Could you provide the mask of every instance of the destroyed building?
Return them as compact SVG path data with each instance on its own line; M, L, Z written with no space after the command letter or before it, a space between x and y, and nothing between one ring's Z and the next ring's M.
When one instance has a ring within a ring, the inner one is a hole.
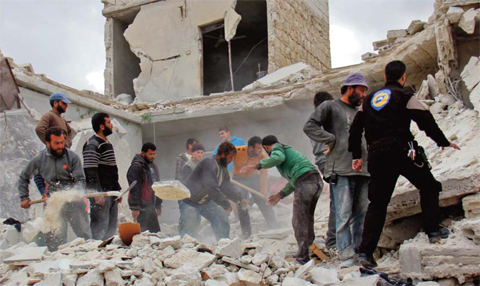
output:
M234 90L240 90L257 79L257 74L270 73L286 66L299 62L303 62L319 70L331 68L329 34L328 0L304 0L282 1L259 0L187 1L170 0L166 1L150 0L121 1L101 0L105 5L103 13L107 20L105 27L105 42L107 58L107 64L105 72L105 94L113 98L123 93L131 95L141 102L154 102L170 100L177 100L198 95L208 95L232 90L229 68L229 44L231 44L231 59L234 70Z
M480 259L480 167L480 49L480 9L480 0L436 0L432 17L427 22L415 21L406 29L386 32L386 39L373 43L379 54L371 53L363 56L364 63L352 66L330 69L307 62L302 63L290 62L285 66L269 67L269 74L241 90L205 97L200 93L149 101L137 100L130 104L112 100L115 95L111 73L112 63L107 63L106 77L111 91L105 96L73 90L34 73L32 67L15 67L14 71L27 103L43 112L48 109L47 95L54 91L63 91L78 107L70 107L66 117L71 120L88 118L90 110L103 110L112 114L128 132L126 136L132 155L138 151L143 142L152 141L159 146L157 159L162 179L172 178L176 154L182 152L186 138L196 137L211 150L219 140L216 136L219 125L229 124L236 135L246 138L255 135L276 134L280 140L309 155L312 147L300 128L312 111L312 98L321 89L338 96L340 84L347 74L355 72L363 73L372 90L383 85L383 68L391 60L403 60L407 66L407 85L416 89L417 95L429 109L448 138L460 146L462 150L442 150L412 124L413 131L420 144L424 146L433 167L432 172L444 187L440 197L444 225L452 231L451 237L431 245L422 231L418 190L405 180L399 180L388 210L387 222L379 246L379 270L399 279L411 279L415 285L478 285L480 274L478 263ZM98 249L99 241L74 240L53 254L26 241L14 227L4 226L0 235L0 283L10 285L27 281L47 285L125 285L386 285L385 279L377 275L361 277L358 268L337 270L335 257L316 266L312 264L299 268L290 263L292 250L295 246L292 229L255 234L250 244L229 239L211 247L188 237L178 239L173 217L163 218L174 226L169 228L162 224L163 234L144 234L136 236L132 245L128 248L116 237L110 245ZM137 18L144 8L174 1L112 1L106 1L104 13L114 28L116 19L108 14L109 8L118 12L137 11ZM317 209L315 226L317 238L325 235L328 215L328 194L324 189ZM185 11L183 2L177 1L176 12ZM176 212L173 201L168 212ZM123 35L128 25L122 24L125 29L116 35ZM11 169L8 176L19 175ZM232 227L238 230L238 223Z

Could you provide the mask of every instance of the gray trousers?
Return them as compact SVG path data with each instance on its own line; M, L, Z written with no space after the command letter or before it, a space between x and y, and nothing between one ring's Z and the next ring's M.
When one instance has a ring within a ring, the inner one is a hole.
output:
M68 224L70 224L76 236L86 239L91 239L92 237L89 225L88 208L88 204L86 200L82 200L82 201L66 203L62 208L60 217L61 217L60 227L57 231L46 233L44 234L45 242L47 246L50 251L56 251L60 245L65 244L67 240L67 236Z
M250 195L253 201L259 208L267 224L270 229L274 229L279 227L279 225L273 208L267 205L265 200L258 196L250 193L242 188L237 187L238 191L242 194L243 199L248 199ZM251 236L251 223L248 208L242 209L241 205L238 202L237 206L239 218L240 223L243 237L247 238ZM260 181L259 177L247 178L241 178L235 176L233 179L238 182L243 184L255 190L260 191Z
M115 234L117 230L118 210L118 203L119 202L115 201L116 197L105 197L105 202L103 206L97 205L92 197L90 200L91 206L90 218L91 220L90 226L92 234L92 238L98 240L105 240L111 237Z
M293 206L293 214L292 223L296 240L297 240L298 249L296 257L296 260L303 264L309 261L309 247L313 242L315 238L314 227L314 214L318 200L322 191L323 183L318 174L311 174L301 180L300 182L296 183L294 194L295 198Z

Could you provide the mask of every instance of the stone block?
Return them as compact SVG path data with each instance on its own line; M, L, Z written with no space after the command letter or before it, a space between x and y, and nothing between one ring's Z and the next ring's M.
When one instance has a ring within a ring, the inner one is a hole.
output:
M230 286L243 286L243 283L240 282L237 276L237 273L232 273L230 272L225 274L226 283Z
M459 22L464 12L464 10L460 7L450 6L446 14L446 17L449 19L450 23L455 24Z
M292 228L281 228L283 229L278 229L270 230L262 232L259 232L257 235L258 238L267 239L275 239L279 240L287 238L292 232Z
M477 193L477 194L464 197L462 200L462 204L466 219L476 218L480 218L480 193Z
M427 24L425 22L418 20L413 20L410 24L408 28L407 27L407 31L409 35L413 35L423 30L424 30L424 26Z
M274 285L278 282L279 278L278 275L274 274L273 275L269 275L265 280L265 282L269 285Z
M205 286L229 286L226 282L222 281L217 281L212 279L208 279L210 280L205 281Z
M4 260L4 264L25 265L32 263L30 262L40 261L47 250L47 247L24 247L26 248L17 249L19 250L15 251L15 255L8 258Z
M200 270L210 265L214 262L216 257L209 253L201 253L191 250L181 250L171 257L166 259L164 262L164 266L171 268L178 268L187 263L189 263L193 265L195 269Z
M436 282L432 281L427 281L429 282L421 282L416 285L417 286L439 286L441 285Z
M285 262L284 258L278 255L273 255L270 259L270 266L271 266L278 269L284 267L285 263Z
M261 285L262 281L262 277L260 274L253 271L244 269L242 268L237 274L239 281L243 282L248 285Z
M259 266L264 263L268 261L269 257L267 254L263 253L257 252L253 258L251 262L257 266Z
M473 34L475 30L476 18L478 12L472 8L464 13L463 14L459 23L459 27L463 29L466 33L471 34Z
M462 71L461 76L466 86L469 91L472 91L475 87L480 81L480 58L478 57L471 57L469 61Z
M75 286L78 278L78 275L74 273L69 273L71 274L63 274L62 277L62 282L64 286ZM109 286L113 286L115 285L111 285Z
M334 269L329 269L321 267L316 267L310 270L310 274L312 277L313 282L318 285L323 285L336 283L340 282L337 275L337 271Z
M311 260L296 270L294 277L298 278L302 278L304 276L312 269L315 264L315 262L313 259Z
M70 268L70 260L66 259L61 259L57 260L49 261L44 261L37 263L30 264L27 268L27 271L31 277L43 277L49 274L53 271L64 270L69 270Z
M386 38L385 40L381 40L379 41L373 42L373 45L374 51L378 51L379 50L383 47L388 46L388 41Z
M227 256L235 259L240 257L242 254L243 250L240 239L236 238L232 240L228 239L222 239L219 241L215 251L216 254L222 257Z
M415 244L411 243L409 244L404 244L400 247L399 254L400 272L405 274L407 273L412 276L418 275L422 276L421 271L422 273L421 256L419 247Z
M394 40L397 38L403 37L407 36L407 30L403 29L399 29L397 30L389 30L387 33L387 38L389 41Z
M54 273L56 274L51 274L45 279L42 282L34 284L37 286L62 286L62 274L60 273Z
M89 271L88 272L88 273L84 275L77 280L77 285L80 286L103 286L104 284L104 276L98 270L94 269Z

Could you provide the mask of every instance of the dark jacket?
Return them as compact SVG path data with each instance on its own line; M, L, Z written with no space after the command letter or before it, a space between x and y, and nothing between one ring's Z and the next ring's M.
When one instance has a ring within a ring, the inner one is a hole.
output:
M47 190L49 193L64 189L70 188L76 186L80 188L85 188L85 177L80 158L72 151L68 149L65 149L65 154L60 158L52 156L48 150L44 149L31 160L21 173L19 177L19 193L21 200L25 200L29 198L29 192L28 187L32 176L36 173L40 174L47 184Z
M118 191L122 189L119 183L118 170L115 157L113 145L108 141L106 141L97 135L94 135L89 138L83 147L84 168L85 172L87 188L98 192L107 191Z
M155 208L161 208L162 200L156 197L151 185L155 182L152 177L152 172L154 172L154 176L159 180L160 179L157 166L153 163L149 163L138 153L133 159L130 167L127 173L127 179L130 186L134 180L138 183L130 190L128 198L129 206L131 210L140 210L155 205Z
M373 92L365 98L359 111L356 115L350 129L349 146L349 151L352 152L354 160L362 157L361 140L364 130L366 140L369 147L369 152L375 148L376 143L385 142L397 142L397 146L407 145L407 142L415 140L410 130L411 119L416 122L420 130L422 130L440 146L449 147L450 143L436 123L432 115L414 95L412 91L407 91L396 81L390 81L381 89Z
M207 201L212 200L226 210L230 207L229 199L235 202L239 202L243 199L240 194L232 184L230 181L230 176L226 167L220 166L217 162L215 156L209 156L202 160L193 171L186 181L185 186L190 190L191 196L189 199L185 199L184 201L189 204L195 206L206 203Z

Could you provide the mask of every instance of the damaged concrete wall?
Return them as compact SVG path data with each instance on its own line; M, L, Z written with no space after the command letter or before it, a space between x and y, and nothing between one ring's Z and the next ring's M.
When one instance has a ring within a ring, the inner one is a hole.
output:
M238 4L236 0L220 1L151 1L103 1L105 5L104 14L107 18L105 35L107 62L105 73L105 89L108 96L112 97L122 93L128 93L131 89L126 87L132 80L137 101L146 102L158 102L204 94L203 69L203 52L201 27L223 21L225 13L230 9L234 9ZM331 64L329 42L328 1L296 0L290 2L267 0L268 38L268 59L270 72L297 62L304 62L318 69L329 68ZM124 43L117 32L122 30L115 27L130 24L124 34L133 54L125 50ZM134 53L140 60L140 72L134 77L135 70L127 67L136 64L131 58ZM281 21L289 17L293 21ZM126 66L128 71L124 72Z
M331 66L330 42L329 37L329 25L328 0L294 0L290 1L274 0L269 0L267 5L269 21L268 20L269 42L269 66L268 71L272 72L280 68L299 62L304 62L319 70L329 69Z

